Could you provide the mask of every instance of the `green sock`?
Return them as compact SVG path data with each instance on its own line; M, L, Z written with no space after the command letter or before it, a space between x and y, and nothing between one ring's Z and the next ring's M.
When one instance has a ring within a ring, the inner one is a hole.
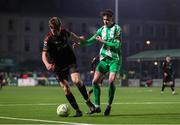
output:
M109 89L109 100L108 101L109 105L111 105L113 101L116 88L114 84L110 84Z
M96 84L94 85L93 86L94 100L95 106L100 106L100 95L101 93L100 86Z

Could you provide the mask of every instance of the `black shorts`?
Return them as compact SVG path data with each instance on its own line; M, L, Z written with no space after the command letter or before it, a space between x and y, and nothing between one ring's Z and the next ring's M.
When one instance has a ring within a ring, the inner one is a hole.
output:
M164 76L163 79L163 83L172 82L174 81L173 76L169 75L168 76Z
M56 73L56 77L59 82L65 80L69 81L68 80L68 76L69 78L70 74L77 72L79 72L77 65L78 64L72 64L68 66L63 69L58 69L60 68L56 67L54 72Z

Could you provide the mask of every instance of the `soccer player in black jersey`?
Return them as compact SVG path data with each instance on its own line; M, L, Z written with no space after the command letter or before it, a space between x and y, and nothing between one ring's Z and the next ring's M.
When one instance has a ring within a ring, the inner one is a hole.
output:
M170 86L172 91L172 94L176 94L175 91L174 87L175 85L174 78L174 74L173 65L171 59L171 57L170 56L166 56L165 61L164 60L162 68L163 72L163 82L162 86L161 93L163 93L166 86Z
M75 55L72 49L68 43L67 43L69 40L75 42L80 42L81 38L77 36L77 35L62 28L60 19L57 17L52 17L49 21L49 25L50 31L46 37L45 36L42 54L42 60L47 70L55 72L59 83L63 88L67 99L71 105L76 111L75 117L79 117L83 115L72 93L68 84L68 76L70 76L72 80L72 82L76 85L83 97L86 101L86 103L90 109L90 111L94 111L95 109L94 105L91 102L88 97L88 95L85 86L82 82L80 78L80 74L79 74Z

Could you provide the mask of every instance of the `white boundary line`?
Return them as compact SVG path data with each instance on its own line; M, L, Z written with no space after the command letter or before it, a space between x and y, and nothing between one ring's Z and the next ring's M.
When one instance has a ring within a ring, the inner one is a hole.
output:
M114 104L121 105L125 104L132 105L138 105L136 104L141 105L154 104L180 104L180 102L129 102L125 103L112 103Z
M112 104L119 105L146 105L149 104L147 105L154 104L180 104L180 102L127 102L123 103L114 103ZM24 103L20 104L21 103L17 104L0 104L0 107L6 106L4 107L9 106L39 106L37 105L42 106L57 106L60 104L52 103L36 103L32 104L34 103L24 104L26 103L22 104ZM82 105L85 103L77 103ZM103 104L108 104L106 103L100 103Z
M78 125L90 125L92 124L78 123L70 122L56 121L48 120L34 119L21 118L11 117L0 116L0 119L4 119L13 120L28 121L39 122L48 123L52 123L65 124Z
M14 104L0 104L0 106L50 106L57 105L58 107L58 104L52 103L27 103L29 104L24 103L20 104L21 103L17 104L16 103Z
M103 124L93 124L79 123L68 122L58 121L47 120L35 119L20 118L10 117L0 116L0 119L17 120L24 121L30 121L39 122L48 123L46 124L51 125L49 123L65 124L72 125L105 125ZM135 125L170 125L168 124L132 124ZM110 125L125 125L123 124L107 124ZM35 125L33 124L24 124L27 125ZM13 124L5 124L8 125L15 125ZM180 125L178 124L170 124L173 125ZM40 125L45 125L43 124L37 124ZM125 124L128 125L133 125L131 124Z
M40 122L49 124L50 123L64 124L77 125L92 125L94 124L78 123L72 122L56 121L49 120L35 119L22 118L10 117L4 116L0 116L0 119L15 120L25 121L29 121ZM119 105L144 105L159 104L180 104L180 102L129 102L125 103L114 103L112 104ZM28 106L26 105L31 106L37 106L35 105L44 106L50 106L59 105L55 103L37 103L35 104L0 104L0 107L7 106ZM82 105L83 104L85 103L78 103ZM100 103L103 104L108 104L106 103ZM150 124L153 125L157 125L155 124ZM163 125L165 125L164 123Z

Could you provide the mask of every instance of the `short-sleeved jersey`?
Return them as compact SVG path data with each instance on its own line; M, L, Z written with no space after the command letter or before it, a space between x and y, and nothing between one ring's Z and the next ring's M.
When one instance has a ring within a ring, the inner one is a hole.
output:
M69 65L76 64L76 58L74 53L72 49L68 43L68 39L70 36L70 32L64 29L61 29L60 35L58 36L54 36L51 32L46 36L44 40L43 51L49 52L48 53L48 57L50 62L51 60L51 63L55 63L56 67L59 69L63 69L69 66Z
M115 24L114 24L110 27L108 27L104 26L98 29L95 35L89 39L83 42L81 42L81 45L89 45L95 42L97 40L95 40L97 36L100 36L105 42L101 48L100 51L100 60L101 60L107 57L109 58L109 57L115 60L119 60L121 59L120 55L121 51L121 44L122 44L120 40L122 34L122 30L120 26Z

